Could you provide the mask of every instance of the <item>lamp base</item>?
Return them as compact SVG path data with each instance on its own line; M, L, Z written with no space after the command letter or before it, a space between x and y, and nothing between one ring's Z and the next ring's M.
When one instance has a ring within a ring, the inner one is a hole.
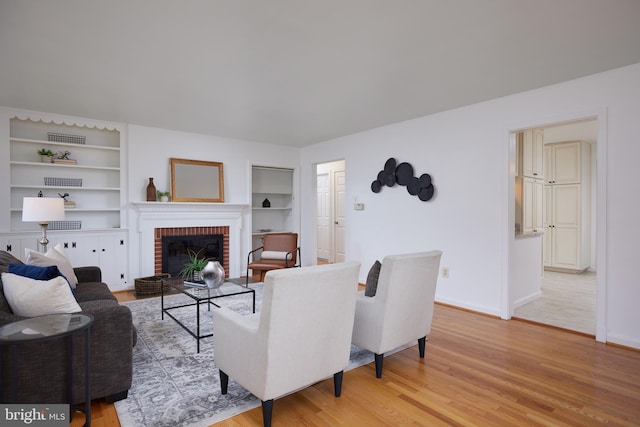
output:
M49 242L47 235L48 222L43 222L39 224L41 228L42 234L42 236L40 242L42 252L45 253L47 250L47 246Z

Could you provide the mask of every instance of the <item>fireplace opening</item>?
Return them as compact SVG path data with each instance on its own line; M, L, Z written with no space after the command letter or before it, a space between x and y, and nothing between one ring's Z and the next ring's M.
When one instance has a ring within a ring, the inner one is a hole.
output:
M209 234L205 235L162 236L162 271L171 274L171 276L178 276L182 268L189 260L189 252L199 253L198 258L205 258L209 260L218 260L224 267L224 235L220 234Z

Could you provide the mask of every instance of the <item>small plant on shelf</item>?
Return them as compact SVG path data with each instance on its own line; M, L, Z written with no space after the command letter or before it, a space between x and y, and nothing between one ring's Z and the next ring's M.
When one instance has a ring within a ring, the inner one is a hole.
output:
M50 163L53 162L53 158L54 154L51 150L44 148L37 150L37 154L41 156L41 161L46 163Z
M183 266L179 273L182 278L187 280L190 279L196 281L201 280L200 276L201 272L208 263L208 259L199 257L201 250L197 252L187 248L187 252L189 259Z
M169 202L170 192L167 192L157 191L157 198L162 202Z

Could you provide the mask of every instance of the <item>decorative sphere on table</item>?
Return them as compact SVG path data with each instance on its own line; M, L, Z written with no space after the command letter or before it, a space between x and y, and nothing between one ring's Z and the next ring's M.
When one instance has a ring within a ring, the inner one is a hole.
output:
M225 273L224 269L221 264L217 261L209 261L202 271L202 278L205 283L207 287L215 289L220 287L224 283Z

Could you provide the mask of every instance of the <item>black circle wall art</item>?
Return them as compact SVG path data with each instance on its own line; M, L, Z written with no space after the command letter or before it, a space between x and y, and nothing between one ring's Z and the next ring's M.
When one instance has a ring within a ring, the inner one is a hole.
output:
M393 158L389 158L385 163L384 168L384 172L390 175L394 173L396 169L396 160Z
M371 184L371 191L379 194L384 186L393 187L396 183L407 187L407 192L411 195L416 196L422 201L427 201L431 200L435 192L435 188L432 182L432 177L426 173L422 174L419 178L414 176L414 171L412 165L406 162L397 163L395 158L390 158L385 162L383 170L379 171L376 178Z
M416 195L421 191L419 179L415 177L411 177L407 185L407 190L409 194L414 195Z
M409 163L403 162L398 165L395 171L396 175L396 180L398 184L403 186L407 185L413 176L413 167Z

